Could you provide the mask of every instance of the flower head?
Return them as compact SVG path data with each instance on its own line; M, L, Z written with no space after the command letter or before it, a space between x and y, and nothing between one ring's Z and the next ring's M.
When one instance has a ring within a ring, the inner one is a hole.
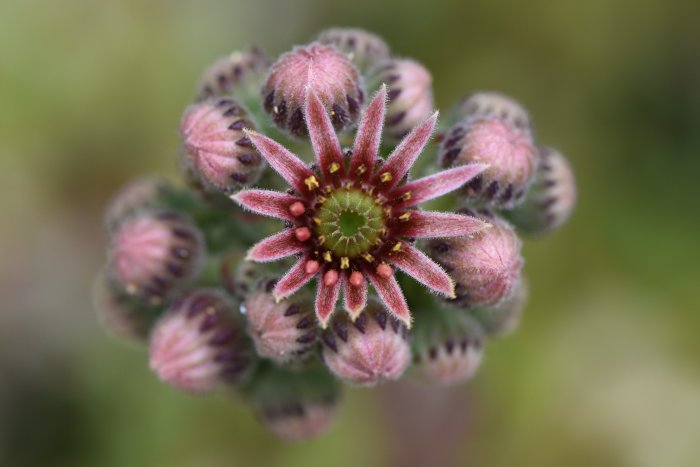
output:
M317 162L310 167L276 141L250 130L247 135L263 157L292 187L289 193L252 189L235 194L234 199L243 206L255 212L287 221L291 227L254 245L248 253L248 259L259 262L272 261L294 255L301 256L275 287L273 294L279 299L289 296L314 278L318 279L315 310L319 322L325 328L343 289L345 308L353 318L358 316L367 302L367 282L371 283L390 313L409 326L411 321L408 306L394 275L394 268L400 269L430 288L449 297L454 296L454 282L440 267L412 244L412 239L462 236L472 234L486 227L488 223L466 215L423 211L416 208L418 204L456 189L483 171L487 166L480 164L464 165L413 181L405 181L410 169L429 139L438 118L435 114L415 127L384 161L379 157L379 147L386 106L386 88L382 87L363 114L352 149L349 154L343 154L331 120L318 96L308 88L304 115Z

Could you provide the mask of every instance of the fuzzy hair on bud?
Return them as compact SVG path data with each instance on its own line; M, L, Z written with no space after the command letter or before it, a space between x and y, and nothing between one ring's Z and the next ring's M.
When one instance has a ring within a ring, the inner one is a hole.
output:
M363 29L353 28L332 28L324 31L319 34L317 39L320 43L333 45L348 56L349 59L363 72L379 62L388 59L390 53L389 48L385 41L379 36Z
M521 201L534 176L538 160L538 153L529 132L523 132L499 117L479 117L467 119L457 123L447 131L440 149L439 157L443 167L452 167L470 163L484 163L490 167L469 183L462 192L467 200L500 207L510 208Z
M308 92L312 92L318 96L336 131L342 131L356 122L364 99L363 85L358 70L348 58L335 47L318 43L314 43L297 48L284 54L273 64L262 88L263 107L277 127L286 130L294 136L305 137L308 133L304 112Z
M317 341L317 329L313 306L310 300L290 299L276 300L272 293L278 280L266 278L260 281L255 291L249 294L242 309L247 317L247 330L259 355L283 364L309 356Z
M470 308L485 306L496 306L511 296L517 285L523 263L521 255L521 241L511 226L503 220L495 217L487 217L491 227L471 235L463 237L433 240L429 247L432 258L442 265L455 282L455 297L449 301L461 307ZM468 214L476 214L468 210L463 210Z
M322 336L324 361L333 374L351 384L362 386L374 386L380 383L400 378L410 363L411 357L408 332L404 324L388 314L377 301L371 300L365 310L352 322L346 315L336 315Z
M244 325L240 317L220 290L202 289L190 293L176 301L158 321L153 330L150 343L150 367L161 380L183 391L198 393L207 393L227 383L239 383L245 380L251 369L252 355L245 337Z
M244 133L244 129L252 129L253 125L245 111L238 102L230 98L217 98L191 105L184 113L180 128L184 149L183 168L197 179L206 189L228 192L256 181L264 167L264 161L254 148Z
M194 278L198 273L205 254L204 240L198 228L183 214L170 211L144 212L123 221L113 233L109 250L109 262L110 278L124 289L128 294L141 297L157 304Z
M435 111L432 90L432 77L429 71L422 65L414 60L404 59L391 59L379 63L372 71L372 76L368 81L379 84L385 83L387 87L387 94L388 102L385 121L384 135L393 141L398 141L417 125L432 115Z
M143 177L132 181L125 185L113 196L105 210L104 218L107 229L116 229L119 223L128 218L135 213L139 211L158 207L162 197L171 187L165 180L157 177Z

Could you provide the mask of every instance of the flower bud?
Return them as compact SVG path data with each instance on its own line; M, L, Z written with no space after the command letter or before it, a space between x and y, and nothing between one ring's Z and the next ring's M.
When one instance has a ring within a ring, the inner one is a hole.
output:
M497 117L476 117L460 121L448 130L440 148L440 162L446 168L475 162L489 164L488 168L465 186L463 193L468 199L501 207L511 207L521 200L534 176L538 158L538 154L530 134L513 126L505 120Z
M204 241L197 227L184 215L169 211L160 212L144 212L134 216L121 223L113 234L109 251L109 263L111 278L130 295L137 295L156 304L161 302L175 290L185 284L197 274L205 253Z
M237 313L221 292L213 289L201 289L187 294L176 301L156 323L151 336L150 347L150 367L162 381L184 391L199 393L209 392L226 383L239 383L247 377L252 366L253 358L246 338L242 317Z
M297 296L277 302L273 296L272 292L277 281L273 279L262 279L256 289L247 298L242 308L248 319L248 333L255 345L258 355L268 358L282 364L308 356L317 342L317 329L313 306L309 301L299 300Z
M501 119L517 129L525 132L529 132L531 128L531 123L529 115L525 108L518 102L512 98L503 94L496 92L477 92L461 100L456 106L453 113L457 119L462 120L469 118L495 117Z
M492 217L486 219L492 226L469 236L432 240L429 245L431 257L441 264L455 282L456 297L449 300L458 306L469 308L485 306L496 306L509 297L515 289L523 263L521 255L521 242L516 233L508 223L500 219ZM468 210L461 210L463 214L472 215L476 214Z
M263 159L257 152L243 130L253 127L245 111L234 99L222 98L217 100L209 100L192 105L184 113L180 129L185 150L184 159L185 170L190 172L205 188L229 192L243 185L254 183L258 178L264 165Z
M333 45L348 56L349 59L357 66L360 71L364 71L379 62L389 58L389 47L381 37L366 30L354 28L331 28L320 33L318 37L318 42Z
M106 225L108 229L114 229L123 220L138 211L159 206L164 195L169 191L171 187L165 180L155 177L144 177L132 181L124 186L113 196L106 209L104 217Z
M159 314L160 309L141 302L128 295L108 281L104 274L100 273L96 279L93 288L93 305L98 315L99 320L108 332L114 336L133 343L141 343L146 341L151 328Z
M505 336L515 331L520 323L521 317L528 298L528 289L523 279L520 279L512 295L502 303L495 307L487 308L478 308L471 311L471 313L479 322L484 330L489 336L498 337Z
M386 83L388 102L385 120L384 134L393 140L398 141L419 124L431 116L434 112L434 105L432 93L432 77L429 71L422 65L415 61L407 59L392 59L380 63L373 71L371 82L379 85Z
M276 126L300 137L306 136L307 130L303 114L307 92L309 88L319 97L330 116L335 130L340 131L347 128L357 120L364 97L361 80L357 69L347 57L334 47L318 43L295 48L291 51L282 55L272 66L262 89L263 104L265 111L269 114Z
M276 435L287 440L303 440L318 436L327 430L333 420L340 397L339 385L323 366L316 366L298 371L294 371L281 367L265 366L258 371L246 392L255 411L265 426Z
M466 382L472 378L480 366L482 360L485 341L485 334L480 325L471 317L461 312L451 313L442 309L441 313L449 313L453 316L444 316L436 320L435 316L430 317L431 322L422 324L423 328L414 330L416 343L415 347L414 368L420 379L426 382L447 386Z
M525 202L518 206L511 212L507 213L508 218L519 228L530 235L538 235L551 232L562 226L570 216L576 204L577 194L576 184L573 170L564 156L556 150L549 148L540 148L540 162L538 166L534 182L526 197Z
M255 46L246 51L235 51L229 55L219 59L207 68L203 74L198 85L198 101L204 100L214 97L232 96L242 100L253 96L257 97L261 85L270 65L270 60L264 52Z
M394 317L389 315L378 302L373 300L369 302L366 308L352 323L346 314L336 314L331 324L322 334L323 348L323 358L327 366L335 375L351 384L366 386L373 386L379 383L400 378L410 363L411 355L409 341L409 334L405 326Z

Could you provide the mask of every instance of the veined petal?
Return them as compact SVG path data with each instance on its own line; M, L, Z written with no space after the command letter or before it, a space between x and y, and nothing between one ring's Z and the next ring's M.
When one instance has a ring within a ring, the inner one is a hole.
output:
M418 204L441 196L461 187L463 185L488 168L488 164L482 164L472 163L439 172L433 175L429 176L410 182L395 189L389 196L390 199L407 198L401 202L397 206L406 207L414 206Z
M331 120L324 106L314 91L309 87L306 93L306 103L304 111L306 124L311 142L319 164L322 170L323 174L327 177L341 170L340 174L344 173L344 164L342 151L334 128Z
M314 174L307 165L299 158L277 142L266 136L251 130L245 130L246 134L260 154L264 157L273 169L277 172L293 187L301 193L306 193L308 190L303 181Z
M409 244L402 244L401 251L394 253L391 257L391 262L397 267L418 281L430 288L447 296L452 298L455 296L454 283L450 276L436 263L421 251Z
M342 276L332 285L326 285L322 275L319 273L315 307L316 315L319 322L324 329L327 327L330 317L334 311L339 295L342 284L344 280Z
M345 310L349 313L352 320L354 321L364 309L367 303L368 287L366 281L363 281L362 285L358 287L351 284L347 277L344 283L344 304Z
M411 316L405 298L393 273L389 278L382 277L373 271L367 271L368 276L379 297L383 302L390 313L405 324L409 329L411 326Z
M291 295L297 291L317 275L314 273L308 274L305 267L307 259L305 258L300 258L277 283L273 291L273 296L277 299L282 299Z
M253 189L237 192L231 198L242 206L258 214L280 219L293 221L295 218L290 211L290 206L297 201L303 203L303 199L284 193L269 190Z
M372 173L379 150L386 109L386 84L381 87L365 110L359 125L354 144L349 173L364 178L369 177ZM359 168L364 165L364 169Z
M426 145L433 131L437 121L438 113L437 112L416 127L404 138L387 159L384 165L379 169L375 175L376 182L384 189L390 189L396 186L408 172Z
M411 211L410 219L402 229L400 234L407 237L422 238L433 238L456 237L469 235L490 227L490 224L474 217L458 214L427 211Z
M250 260L258 262L267 262L277 260L303 251L304 246L295 237L293 229L287 229L277 234L268 237L255 244L249 251L245 260Z

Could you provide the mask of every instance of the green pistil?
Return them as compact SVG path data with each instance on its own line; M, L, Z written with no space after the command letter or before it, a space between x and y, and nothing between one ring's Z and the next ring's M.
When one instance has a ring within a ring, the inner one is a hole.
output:
M339 258L345 257L353 258L368 252L375 244L385 226L382 210L373 197L356 189L340 189L330 194L317 213L318 222L315 230L317 235L322 238L322 246Z

